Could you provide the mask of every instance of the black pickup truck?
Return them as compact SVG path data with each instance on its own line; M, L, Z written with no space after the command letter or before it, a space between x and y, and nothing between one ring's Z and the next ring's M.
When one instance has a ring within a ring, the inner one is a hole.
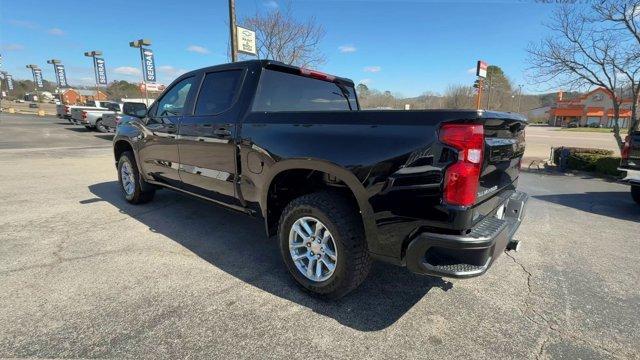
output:
M621 163L618 170L622 171L625 175L623 181L627 182L631 187L631 196L636 203L640 204L640 131L631 131L625 139L625 143L621 153Z
M291 275L303 288L322 297L337 298L357 287L366 277L373 259L397 264L419 274L450 277L471 277L483 274L504 250L517 247L512 237L522 221L528 196L516 189L525 142L526 119L516 114L473 110L361 111L352 80L264 59L214 66L189 72L176 79L146 112L119 124L114 139L114 154L123 195L134 205L151 200L157 188L169 188L217 203L239 212L264 218L267 235L277 235L283 260Z

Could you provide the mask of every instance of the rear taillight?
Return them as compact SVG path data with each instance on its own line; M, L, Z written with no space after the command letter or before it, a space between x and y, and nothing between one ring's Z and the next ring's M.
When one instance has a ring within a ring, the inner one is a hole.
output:
M64 112L68 114L70 109L69 106L64 106Z
M483 126L478 124L445 124L440 128L439 137L440 141L445 144L454 148L458 151L458 160L447 168L444 177L444 202L450 205L465 206L470 206L474 204L477 198L477 193L483 157L484 147L484 133Z
M122 117L121 116L117 116L116 115L115 120L116 125L119 125L122 119Z
M82 111L82 119L86 119L87 117L87 113L86 111Z
M625 142L623 148L621 152L621 158L625 160L628 160L630 156L631 140L631 138L628 134L625 139Z

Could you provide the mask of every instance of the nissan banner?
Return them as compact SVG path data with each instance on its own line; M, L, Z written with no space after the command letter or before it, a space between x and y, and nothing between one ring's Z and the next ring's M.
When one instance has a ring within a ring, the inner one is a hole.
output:
M94 60L95 71L96 77L96 83L99 85L107 85L106 67L104 59L95 57Z
M11 92L14 88L12 79L12 75L6 75L5 78L7 82L7 83L8 88Z
M141 53L144 70L143 68L144 78L145 82L149 82L153 83L156 82L156 73L153 52L149 49L141 48Z
M34 81L35 82L37 87L39 88L43 88L44 87L43 82L42 73L41 69L33 69L33 73Z
M62 88L68 87L64 65L58 64L55 65L56 76L57 82L59 87Z

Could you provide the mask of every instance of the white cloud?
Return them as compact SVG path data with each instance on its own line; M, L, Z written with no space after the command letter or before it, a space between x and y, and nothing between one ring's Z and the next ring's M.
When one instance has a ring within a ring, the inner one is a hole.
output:
M381 67L379 66L368 66L363 68L363 71L366 72L376 73L381 71Z
M211 52L206 48L201 46L195 45L189 45L186 50L190 52L193 52L201 54L207 54Z
M50 35L61 36L66 34L62 29L56 28L52 28L47 31Z
M468 69L465 71L469 74L474 74L476 73L476 69L477 68L473 67Z
M35 29L39 26L35 23L30 21L18 20L14 19L10 19L6 21L8 22L7 23L13 26L22 28L31 29Z
M25 49L24 45L15 43L13 44L6 44L2 46L2 49L5 51L20 51Z
M114 69L114 73L123 75L132 76L139 75L141 74L141 70L137 68L128 66L124 66L122 67L118 67Z
M176 77L183 74L188 71L186 69L178 68L169 65L165 65L163 66L159 66L158 68L158 72L168 77Z
M373 79L369 78L363 78L365 79L361 79L358 83L366 85L370 85L373 81Z
M357 48L352 45L341 45L343 46L339 46L338 48L341 53L351 53L356 52Z
M263 4L266 7L274 9L279 7L277 1L273 0L267 0L269 1L264 1Z

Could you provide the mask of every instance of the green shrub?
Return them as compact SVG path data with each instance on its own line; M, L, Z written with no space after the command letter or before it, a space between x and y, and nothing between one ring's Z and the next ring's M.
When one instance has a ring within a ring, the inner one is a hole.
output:
M601 158L597 159L596 163L595 170L598 173L615 176L619 176L620 172L617 169L621 162L621 158L617 157L606 156Z
M556 165L560 165L560 155L563 149L567 149L570 155L569 158L570 160L572 155L581 154L588 154L606 156L611 156L615 153L611 150L591 148L566 147L560 147L558 148L554 148L553 157L553 161Z
M617 169L620 163L620 157L605 156L600 154L586 153L574 153L568 157L567 168L575 170L594 172L605 175L619 176L619 172Z

